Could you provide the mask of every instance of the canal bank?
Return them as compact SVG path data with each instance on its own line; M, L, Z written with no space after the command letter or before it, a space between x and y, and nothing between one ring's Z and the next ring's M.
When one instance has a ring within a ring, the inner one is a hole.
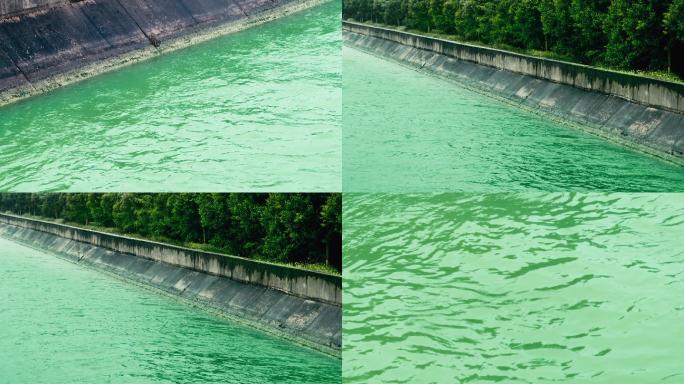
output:
M27 100L2 107L0 111L0 190L20 192L52 191L69 192L199 192L283 192L292 191L325 192L340 190L341 65L339 56L341 45L340 2L329 1L318 6L251 28L82 81Z
M178 247L4 214L0 214L0 236L19 243L51 253L76 263L103 271L195 304L215 313L300 343L332 355L339 356L341 345L341 277L321 273Z
M681 166L655 158L513 105L423 71L352 48L344 47L343 184L345 192L444 192L559 191L679 192L684 190L684 173Z
M122 1L117 0L70 1L10 2L2 0L0 10L0 105L7 104L137 62L151 58L223 35L248 28L321 4L327 0L234 0L229 1L209 0L173 0L164 4L151 0Z
M221 317L116 277L69 261L49 253L0 237L0 263L2 302L0 314L0 375L2 383L29 383L40 384L73 383L165 384L172 383L202 384L211 383L340 383L341 360Z
M455 81L461 85L523 108L572 125L586 131L680 164L684 161L684 85L568 63L522 55L499 50L479 47L388 29L343 21L343 37L346 45Z

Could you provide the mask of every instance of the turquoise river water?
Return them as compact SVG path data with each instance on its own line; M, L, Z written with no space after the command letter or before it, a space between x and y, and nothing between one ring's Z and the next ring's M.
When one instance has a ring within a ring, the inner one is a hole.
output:
M247 30L173 53L0 109L0 190L27 191L257 191L339 191L341 187L341 48L340 1L332 1L311 9Z
M422 383L427 382L472 383L684 383L684 294L684 198L677 194L577 194L573 193L457 194L362 194L345 196L343 377L345 383Z
M9 384L20 383L50 384L55 383L273 383L334 383L340 381L341 361L237 324L219 319L167 297L33 249L0 238L0 382Z
M563 125L553 122L446 81L348 47L343 48L343 190L352 192L521 191L684 191L684 168L653 158Z

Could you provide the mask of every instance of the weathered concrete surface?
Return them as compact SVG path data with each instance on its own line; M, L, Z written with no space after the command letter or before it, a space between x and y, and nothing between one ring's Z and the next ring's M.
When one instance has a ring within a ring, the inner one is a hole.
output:
M437 53L460 60L530 76L595 92L608 94L651 107L684 113L684 84L665 81L624 73L616 72L578 64L536 57L495 49L482 47L435 38L347 21L343 21L343 27L345 31L366 35Z
M341 346L341 278L336 276L177 247L4 214L0 214L0 236L43 250L54 253L75 262L99 269L202 305L216 312L256 327L300 342L334 355L339 355Z
M37 10L14 17L0 17L0 105L5 104L101 73L222 35L244 29L321 3L325 0L88 0L79 2L61 1L52 2ZM12 1L0 0L0 4L8 5Z
M0 18L13 16L41 9L48 8L55 5L68 2L70 0L0 0ZM79 1L83 0L76 0Z
M488 94L537 112L575 124L584 130L678 163L684 163L684 114L676 111L684 111L684 85L664 82L577 65L529 57L502 51L472 46L344 21L343 26L343 38L346 45L439 75Z

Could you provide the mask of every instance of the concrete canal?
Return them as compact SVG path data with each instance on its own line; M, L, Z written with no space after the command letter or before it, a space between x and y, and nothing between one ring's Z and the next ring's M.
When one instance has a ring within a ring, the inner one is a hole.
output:
M0 238L0 295L3 301L0 316L0 338L4 341L0 353L0 376L3 382L20 383L53 383L58 377L60 382L101 383L105 382L128 383L179 383L237 382L248 383L278 382L289 383L331 383L340 381L342 361L227 320L214 317L205 312L94 270L75 264L42 251Z
M582 131L582 126L564 124L517 107L457 82L443 79L384 58L385 50L396 59L408 61L421 53L404 52L404 47L378 45L379 57L356 49L363 43L372 46L366 39L357 41L345 37L343 60L344 79L343 114L343 190L353 192L513 191L528 190L565 191L569 190L642 191L684 191L684 168L628 147ZM678 142L676 136L684 132L684 125L655 116L652 122L663 122L673 138L661 130L659 140ZM636 118L660 112L650 108L642 115L629 112L642 107L628 106L613 119L630 118L629 124L637 125ZM683 118L676 113L663 112L670 119ZM435 68L442 69L446 66L433 64ZM590 93L585 100L594 100ZM600 104L606 107L613 100Z
M340 1L330 1L315 7L239 32L171 53L26 100L0 108L0 190L29 191L208 191L332 191L340 189L341 122Z

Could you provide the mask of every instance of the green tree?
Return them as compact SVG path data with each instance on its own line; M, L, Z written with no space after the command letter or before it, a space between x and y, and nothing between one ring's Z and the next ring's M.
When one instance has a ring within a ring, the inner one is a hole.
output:
M324 239L326 250L326 260L327 264L331 265L340 270L342 269L342 255L341 251L342 245L342 196L339 194L330 194L321 208L321 225L324 231Z
M684 42L684 0L675 0L672 1L663 17L663 22L664 32L667 37L667 44L666 48L667 52L667 64L668 72L670 72L672 68L672 53L673 47L677 41Z
M214 193L212 194L198 194L196 201L198 208L202 230L202 242L207 244L207 239L211 239L216 235L223 233L229 218L229 214L225 195Z
M172 232L174 237L186 242L199 242L201 239L201 224L197 205L195 201L195 195L188 193L170 194L167 201L170 212L170 223L169 228Z
M633 0L613 0L609 8L605 23L605 27L607 34L607 43L605 56L606 64L622 68L648 69L653 67L658 60L657 54L660 50L658 46L663 35L660 21L653 1Z
M267 200L262 215L262 223L265 233L262 250L262 254L270 259L285 262L306 262L311 260L312 253L310 249L315 241L315 234L311 232L317 222L317 213L311 201L306 195L296 194L270 194Z
M100 225L108 227L112 227L115 225L113 218L114 205L118 199L117 194L111 193L105 193L100 196L100 212L101 216L99 218Z
M573 37L573 46L569 53L572 58L582 63L589 64L603 61L603 53L608 40L604 31L604 26L609 6L610 6L610 0L572 0L570 11L572 23Z
M230 194L227 200L228 210L230 217L227 240L227 244L232 250L236 254L247 257L251 257L261 252L264 234L264 229L261 223L263 207L267 197L262 194Z
M153 196L149 194L136 194L135 213L135 219L134 228L135 232L144 236L148 236L152 235L152 220L151 211L153 208Z
M444 0L429 0L428 12L431 25L436 29L440 31L446 31L448 28L448 24L452 24L452 18L444 14Z
M49 194L45 194L40 200L42 205L40 210L42 214L48 217L55 219L61 217L62 213L62 208L60 204L60 194L51 193Z
M76 223L85 224L89 224L89 212L87 204L88 197L87 194L79 193L74 193L72 194L67 194L66 198L66 202L65 219Z
M455 34L455 28L454 19L456 12L459 0L444 0L442 8L442 14L444 25L440 28L442 28L443 32L450 34Z
M136 221L137 200L135 194L129 193L126 193L119 195L112 207L112 218L116 227L127 233L132 233L135 231Z
M383 17L384 23L392 25L402 25L407 15L402 11L402 0L389 0L385 3L385 7L383 13Z
M471 0L463 0L459 5L455 13L454 24L456 33L468 40L475 40L485 42L489 41L491 29L491 25L488 19L492 10L493 3L489 0L485 1Z
M506 17L508 21L508 26L504 23L503 28L507 28L509 32L505 40L499 42L523 48L534 49L541 49L544 47L543 40L543 33L540 13L537 4L539 2L532 0L514 0L508 2Z
M409 0L408 5L408 22L410 27L416 28L421 30L430 31L431 23L429 12L429 3L425 0Z
M100 202L102 194L92 193L88 193L86 199L86 208L88 212L88 216L90 217L91 222L95 224L102 225L102 220L104 216Z
M571 54L573 50L573 37L575 33L572 22L571 15L571 0L540 0L539 5L540 19L544 36L544 49L548 51L551 50L566 55Z

